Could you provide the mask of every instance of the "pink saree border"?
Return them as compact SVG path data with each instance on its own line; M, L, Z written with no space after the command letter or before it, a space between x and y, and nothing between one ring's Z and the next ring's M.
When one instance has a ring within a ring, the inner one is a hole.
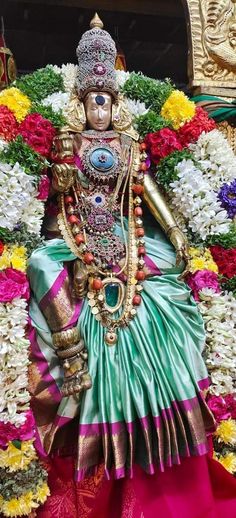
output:
M51 300L52 299L57 295L65 280L68 274L67 269L66 270L65 266L58 276L52 286L42 298L40 302L39 301L39 306L42 311L47 307Z

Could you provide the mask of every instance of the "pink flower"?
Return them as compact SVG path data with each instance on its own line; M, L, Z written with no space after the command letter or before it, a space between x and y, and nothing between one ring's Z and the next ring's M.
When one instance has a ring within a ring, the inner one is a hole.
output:
M227 406L227 404L223 397L219 396L210 396L208 400L207 399L207 403L215 418L218 422L229 419L231 416L231 414Z
M236 419L236 395L234 394L229 394L225 396L224 399L227 406L227 408L230 413L232 419Z
M198 270L193 274L189 274L187 280L187 282L189 286L193 292L193 295L196 301L200 301L199 295L199 291L200 291L204 288L210 288L214 290L216 292L220 292L220 287L218 281L218 277L216 273L211 271L212 270Z
M8 422L4 423L0 421L0 447L5 448L10 441L17 440L27 440L31 439L34 435L34 429L35 423L33 415L31 409L25 413L26 419L24 424L17 428L15 425Z
M30 295L29 284L26 275L22 272L12 268L8 268L0 272L0 302L6 303L7 302L11 302L14 298L19 297L24 298L28 300Z
M39 186L38 189L39 190L38 194L37 199L44 201L46 201L48 197L49 193L50 183L50 181L47 175L43 175L40 180Z

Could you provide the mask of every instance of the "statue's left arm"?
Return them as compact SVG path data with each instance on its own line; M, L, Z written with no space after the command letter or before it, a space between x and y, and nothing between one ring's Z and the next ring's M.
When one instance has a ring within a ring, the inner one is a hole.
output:
M176 250L176 264L179 265L183 259L187 266L188 260L188 246L187 239L179 228L173 215L157 185L151 175L147 174L144 177L144 200L150 211L153 215L162 228L169 238Z

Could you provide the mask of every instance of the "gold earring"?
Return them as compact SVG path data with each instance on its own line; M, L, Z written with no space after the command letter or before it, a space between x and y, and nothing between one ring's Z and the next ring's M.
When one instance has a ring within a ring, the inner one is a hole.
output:
M134 140L138 140L139 137L137 132L134 129L132 125L132 115L129 110L122 94L119 94L116 102L112 106L112 121L111 119L113 129L118 132L127 134L127 135L132 137Z
M71 95L69 103L65 111L65 114L69 130L75 132L80 132L84 130L86 126L86 116L83 102L79 99L77 94L75 90L74 90Z

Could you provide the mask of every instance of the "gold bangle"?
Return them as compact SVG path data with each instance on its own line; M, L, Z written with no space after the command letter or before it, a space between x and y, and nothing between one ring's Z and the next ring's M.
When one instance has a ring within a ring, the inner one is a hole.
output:
M53 344L55 348L65 348L69 346L77 344L80 338L78 328L74 327L67 330L53 333L52 337L53 341Z
M166 231L167 236L169 236L169 235L173 229L177 229L180 228L176 225L174 225L172 226L167 228Z
M72 346L65 349L59 349L57 352L58 357L62 359L73 357L74 355L78 354L84 349L84 345L83 341L82 341L77 344L73 345Z

